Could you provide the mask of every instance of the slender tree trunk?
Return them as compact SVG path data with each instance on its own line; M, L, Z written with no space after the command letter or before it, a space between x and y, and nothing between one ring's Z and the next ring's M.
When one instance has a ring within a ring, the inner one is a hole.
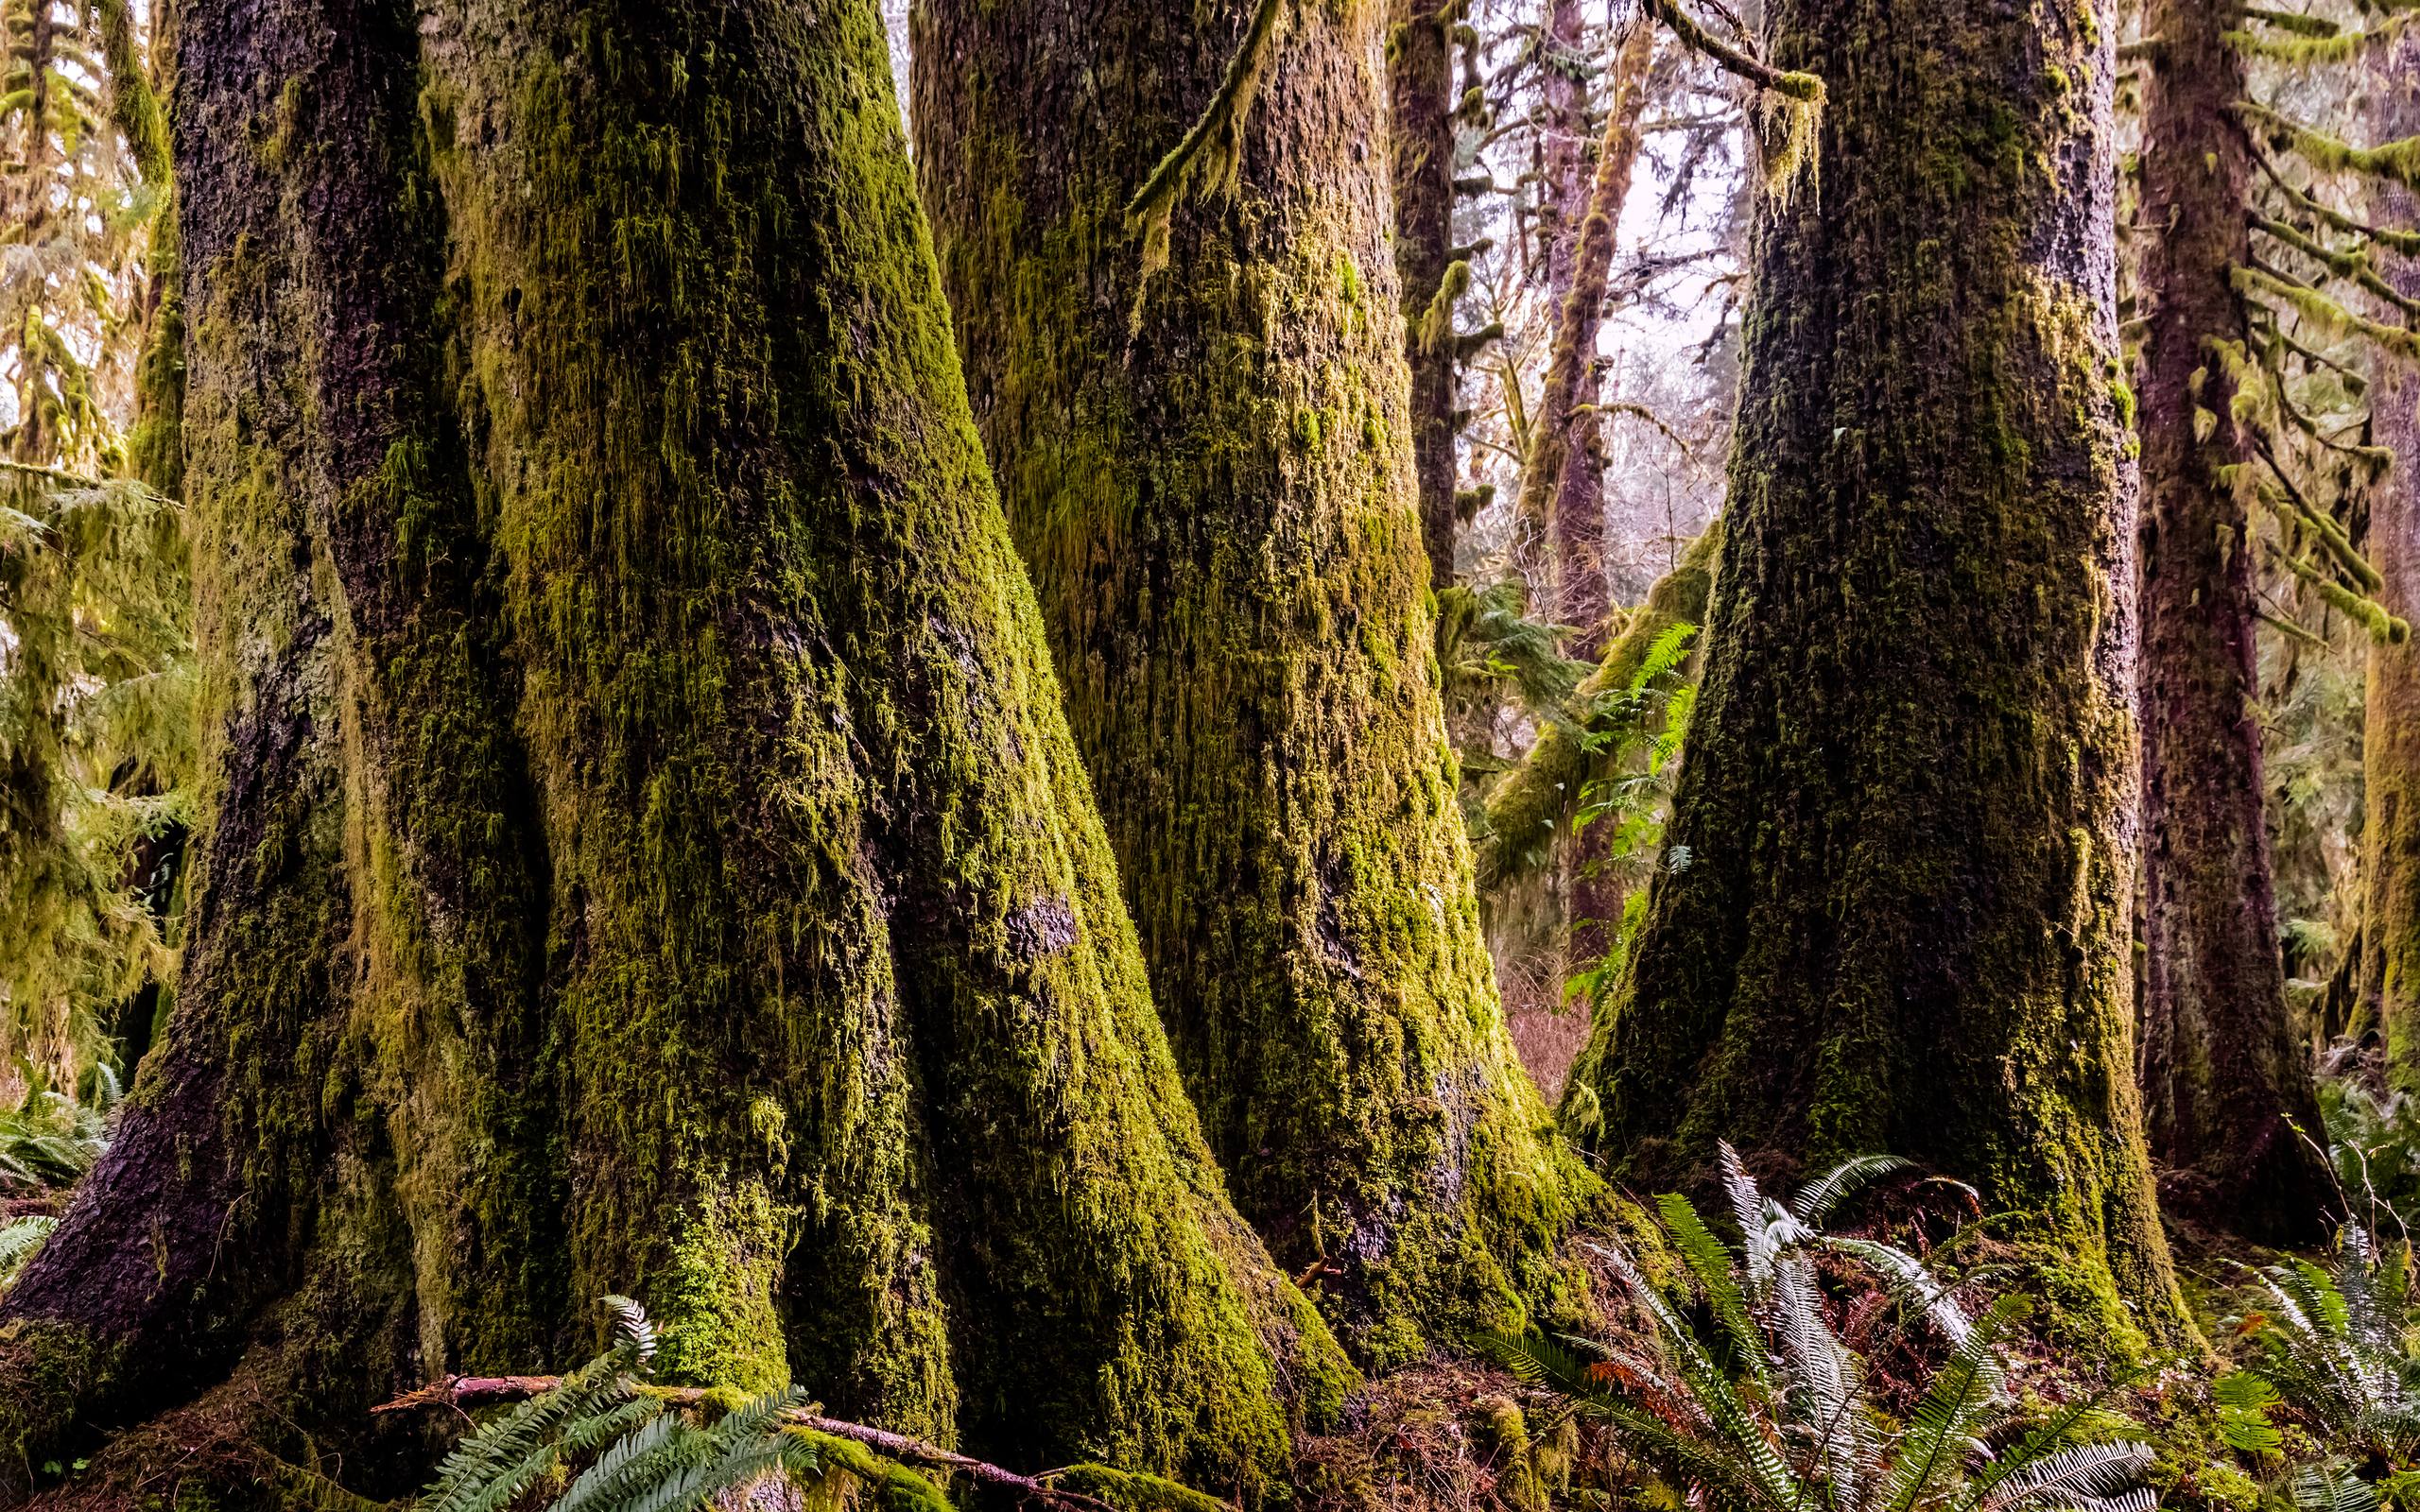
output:
M1547 0L1539 36L1540 79L1533 173L1537 205L1530 267L1533 283L1542 273L1546 302L1559 332L1566 314L1592 185L1590 110L1584 20L1580 0ZM1511 557L1529 584L1533 605L1549 618L1557 613L1564 577L1550 492L1536 492L1528 486L1526 462L1522 490L1516 495ZM1542 403L1539 412L1542 428L1553 428ZM1533 438L1528 450L1533 454L1539 441Z
M2230 112L2244 90L2241 58L2223 39L2235 19L2196 0L2153 0L2143 19L2145 34L2158 39L2146 93L2141 223L2151 240L2142 277L2150 315L2142 357L2139 716L2142 722L2143 956L2138 1021L2140 1078L2151 1150L2168 1170L2162 1192L2184 1214L2270 1243L2311 1242L2326 1232L2327 1172L2310 1139L2321 1129L2308 1058L2289 1026L2275 915L2256 701L2255 547L2248 526L2253 447L2230 416L2231 387L2209 345L2246 338L2231 273L2249 260L2250 149Z
M1538 212L1537 256L1542 262L1549 308L1560 310L1571 285L1577 248L1591 182L1590 60L1586 52L1586 27L1581 0L1546 0L1540 48L1537 173Z
M1453 249L1454 150L1451 30L1465 8L1461 0L1394 0L1387 43L1390 163L1394 198L1394 260L1406 321L1409 388L1409 419L1420 516L1432 589L1443 589L1455 582L1455 549L1459 524L1454 422L1458 360L1452 329L1450 294L1438 335L1432 337L1430 313L1445 283Z
M1604 130L1587 188L1574 200L1585 210L1576 229L1529 455L1524 463L1520 509L1522 519L1542 521L1551 540L1549 613L1577 630L1576 654L1592 659L1602 648L1611 603L1603 564L1602 455L1592 408L1598 397L1597 354L1619 218L1634 171L1640 142L1639 128L1657 28L1640 15L1633 19L1616 54Z
M896 115L873 0L187 1L173 112L189 333L183 456L198 543L209 810L179 1010L109 1154L0 1314L1 1476L42 1458L75 1425L133 1418L212 1390L288 1443L346 1444L370 1403L433 1372L559 1362L596 1332L594 1297L628 1288L658 1314L668 1377L757 1388L789 1377L840 1411L1036 1467L1099 1453L1248 1491L1287 1448L1280 1383L1332 1395L1343 1368L1317 1321L1227 1205L1165 1045L1025 583L970 423Z
M1545 1115L1506 1036L1482 940L1435 677L1387 221L1385 161L1366 141L1379 112L1375 7L1297 6L1258 69L1235 159L1206 167L1212 193L1177 210L1166 269L1149 278L1123 207L1214 97L1257 5L1235 0L1189 9L1154 0L927 0L916 46L918 158L978 417L1029 567L1180 1062L1240 1206L1288 1268L1320 1275L1369 1358L1402 1358L1430 1328L1511 1316L1550 1279L1547 1257L1589 1181L1539 1130Z
M2365 898L2360 1000L2367 1019L2385 1038L2389 1078L2402 1091L2420 1091L2420 642L2374 643L2370 646L2364 724ZM2393 468L2372 496L2365 552L2384 581L2376 596L2389 613L2420 624L2420 376L2399 362L2380 361L2370 393L2375 438L2395 455ZM2375 56L2367 82L2373 141L2393 141L2420 132L2420 35L2409 34ZM2369 179L2373 223L2399 227L2420 226L2420 198L2378 175ZM2420 299L2420 265L2395 258L2385 272L2400 293Z
M1687 861L1658 873L1627 991L1601 1015L1574 1077L1602 1112L1601 1146L1638 1183L1703 1175L1717 1138L1731 1138L1766 1168L1888 1149L1978 1182L2036 1260L2063 1329L2104 1342L2186 1332L2146 1160L2133 1071L2129 954L2134 769L2131 524L2114 392L2112 40L2082 0L2015 9L1853 0L1773 0L1767 10L1772 62L1824 78L1820 184L1760 213L1732 486L1702 686L1667 838Z
M108 81L112 122L125 142L143 186L157 198L147 229L145 298L140 314L141 347L134 372L134 410L125 447L124 472L168 499L181 498L182 490L183 319L173 178L166 117L154 77L166 77L175 50L173 8L163 7L152 22L150 53L164 62L154 70L137 35L130 0L100 0L96 11ZM127 886L154 921L164 927L175 904L192 837L185 823L171 818L134 848ZM130 1078L153 1042L169 983L148 973L142 985L116 1005L110 1029L121 1073Z

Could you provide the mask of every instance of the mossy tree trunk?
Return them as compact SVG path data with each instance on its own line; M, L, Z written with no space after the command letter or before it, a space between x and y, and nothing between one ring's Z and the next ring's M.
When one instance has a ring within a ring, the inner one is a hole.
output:
M1602 1110L1602 1148L1636 1182L1701 1176L1720 1137L1771 1169L1871 1150L1895 1151L1977 1182L2039 1263L2052 1300L2082 1335L2123 1340L2187 1330L2157 1217L2133 1076L2131 1002L2133 569L2114 359L2112 41L2083 0L2017 9L1849 0L1776 0L1766 9L1772 63L1823 77L1820 187L1764 206L1754 238L1740 412L1704 675L1666 839L1689 861L1657 875L1627 988L1597 1023L1575 1074Z
M2385 1038L2389 1078L2398 1090L2420 1092L2420 641L2373 642L2369 651L2363 751L2365 895L2360 998L2363 1016ZM2384 582L2375 595L2390 614L2420 624L2420 378L2405 363L2381 360L2370 391L2375 439L2394 453L2393 467L2371 498L2365 553ZM2387 143L2420 133L2420 35L2409 34L2374 55L2365 82L2370 102L2371 140ZM2420 198L2381 175L2369 179L2372 223L2394 228L2420 225ZM2392 259L2384 273L2405 297L2420 298L2420 269L2408 260Z
M1437 339L1429 336L1430 311L1443 290L1453 252L1454 156L1452 32L1465 8L1461 0L1393 0L1387 41L1388 146L1394 207L1394 261L1406 321L1411 438L1419 510L1432 589L1453 585L1459 517L1454 419L1458 360L1450 318L1452 295L1448 293Z
M871 1L186 0L173 113L188 322L184 477L196 525L210 801L179 1009L109 1153L4 1309L0 1414L7 1477L78 1429L174 1407L230 1373L278 1447L354 1443L379 1398L440 1371L558 1364L594 1340L596 1294L631 1289L664 1325L663 1374L753 1388L792 1378L832 1407L1036 1466L1099 1453L1248 1491L1286 1451L1285 1383L1309 1397L1343 1372L1322 1326L1227 1204L1166 1045L1023 576L968 416Z
M1530 185L1535 201L1534 232L1529 239L1526 274L1534 285L1542 285L1547 307L1559 324L1567 307L1592 180L1591 61L1586 53L1586 25L1580 0L1546 0L1534 42L1537 76ZM1530 489L1525 461L1522 489L1516 496L1509 558L1529 584L1533 606L1544 619L1555 618L1563 577L1549 494ZM1543 405L1530 429L1534 453L1539 432L1551 427Z
M1297 4L1258 70L1230 180L1176 211L1167 268L1149 278L1123 207L1211 102L1258 6L1247 0L1175 9L1158 0L925 0L915 47L917 156L978 417L1043 610L1179 1060L1240 1207L1288 1269L1316 1272L1371 1359L1406 1356L1438 1325L1512 1314L1547 1282L1547 1259L1589 1181L1541 1129L1545 1115L1506 1036L1479 926L1436 679L1387 214L1377 7Z
M1568 267L1562 269L1552 342L1522 477L1519 518L1539 524L1549 538L1547 613L1576 630L1572 653L1591 660L1602 650L1611 601L1603 561L1603 455L1596 406L1599 397L1598 352L1620 215L1634 172L1641 138L1639 129L1657 29L1645 16L1633 17L1615 53L1603 132L1592 160L1593 171L1573 195L1579 221L1569 232Z
M2156 38L2146 92L2141 224L2150 242L2142 271L2148 323L2141 365L2141 651L2138 709L2142 726L2143 965L2137 1020L2140 1081L2151 1149L2166 1169L2162 1192L2181 1213L2270 1243L2311 1242L2326 1232L2327 1171L2308 1139L2321 1127L2308 1057L2290 1029L2275 913L2256 704L2256 545L2249 527L2256 455L2231 412L2232 387L2213 347L2247 339L2232 270L2250 262L2251 148L2231 112L2244 87L2242 59L2224 38L2234 19L2196 0L2156 0L2144 14L2145 34Z

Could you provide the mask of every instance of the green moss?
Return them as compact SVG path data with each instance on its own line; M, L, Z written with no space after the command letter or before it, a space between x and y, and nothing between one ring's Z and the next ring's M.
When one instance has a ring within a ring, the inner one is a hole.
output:
M1777 210L1760 235L1721 566L1706 636L1706 668L1666 841L1689 856L1653 880L1628 981L1599 1014L1573 1078L1589 1084L1603 1121L1596 1142L1617 1177L1660 1188L1701 1179L1722 1138L1775 1170L1887 1149L1973 1181L2042 1271L2076 1337L2129 1344L2189 1338L2158 1221L2133 1085L2130 1023L2132 689L2119 598L2121 446L2107 288L2048 249L2089 240L2087 168L2109 146L2108 81L2095 77L2073 0L2022 18L1952 7L1912 11L1876 0L1777 31L1770 54L1829 81L1826 128L1861 147L1825 162L1822 198ZM1927 78L1920 105L1884 83L1906 70Z
M1360 312L1401 307L1387 252L1382 154L1344 150L1379 115L1376 7L1295 8L1283 54L1335 87L1261 98L1252 133L1287 144L1280 174L1247 151L1231 194L1184 201L1172 217L1165 267L1146 283L1120 233L1128 198L1220 84L1219 65L1256 25L1256 6L1226 5L1213 26L1140 2L1081 16L952 2L931 12L937 52L979 61L925 75L919 163L977 412L1043 613L1177 1058L1238 1203L1287 1272L1302 1276L1364 1363L1391 1363L1477 1322L1512 1318L1566 1285L1554 1246L1598 1187L1557 1142L1503 1032L1450 782L1425 599L1429 563L1415 530L1403 328ZM994 65L1037 30L1076 40L1032 67ZM1114 60L1141 55L1182 61L1138 79ZM1122 81L1107 92L1074 85L1086 68ZM1361 294L1348 301L1337 268L1357 267Z
M1719 520L1687 547L1673 571L1653 583L1640 610L1607 645L1599 663L1576 692L1562 722L1544 725L1529 753L1491 789L1473 836L1477 876L1481 889L1492 892L1544 862L1552 853L1555 837L1567 834L1590 778L1602 774L1617 759L1640 711L1626 701L1607 701L1627 690L1639 674L1651 646L1677 625L1703 625L1722 535Z
M856 0L739 46L702 42L679 11L622 3L474 10L516 45L438 47L407 29L358 39L362 67L306 70L272 180L245 140L180 167L195 213L184 445L197 533L215 833L197 888L197 931L161 1086L202 1086L211 1116L182 1125L139 1105L129 1125L213 1219L164 1240L163 1276L195 1297L222 1242L259 1260L199 1311L213 1350L283 1330L288 1383L401 1380L420 1370L534 1368L576 1354L601 1327L587 1299L627 1289L656 1311L667 1374L745 1386L790 1379L838 1412L1009 1457L1099 1458L1257 1493L1285 1462L1293 1381L1330 1413L1350 1367L1233 1210L1183 1093L1020 566L966 407L871 0ZM274 1408L349 1442L371 1404L298 1388ZM233 32L288 60L337 43L282 13ZM97 1233L148 1234L155 1214L134 1192L96 1208ZM1341 376L1296 398L1309 414L1339 404Z

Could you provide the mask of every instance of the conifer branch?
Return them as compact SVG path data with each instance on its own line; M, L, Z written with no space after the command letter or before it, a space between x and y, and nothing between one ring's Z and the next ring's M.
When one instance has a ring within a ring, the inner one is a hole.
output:
M2386 179L2420 193L2420 135L2364 147L2342 141L2294 120L2259 102L2248 99L2238 102L2237 109L2247 120L2267 128L2284 140L2290 149L2322 172L2354 172Z
M2420 257L2420 231L2383 228L2362 221L2323 202L2288 180L2281 170L2247 130L2244 134L2254 158L2262 170L2293 207L2310 215L2335 230L2362 236L2401 255Z
M1686 46L1703 56L1720 67L1762 90L1772 91L1810 105L1821 105L1824 93L1823 82L1816 75L1780 71L1740 49L1717 39L1685 12L1674 0L1643 0L1646 11L1663 23Z
M1740 48L1719 40L1685 13L1678 0L1641 0L1646 14L1663 23L1685 46L1758 89L1769 109L1778 109L1786 117L1779 146L1769 151L1764 173L1766 192L1783 196L1800 174L1812 167L1815 141L1826 94L1824 80L1812 73L1779 70Z
M2238 294L2267 293L2286 301L2306 318L2327 330L2359 333L2393 354L2407 360L2420 361L2420 335L2401 326L2392 326L2360 316L2318 289L2263 265L2256 258L2251 266L2236 268L2233 276Z
M2288 223L2256 214L2252 219L2252 227L2326 268L2333 278L2352 283L2407 316L2420 315L2420 302L2402 294L2378 275L2366 252L2342 250L2325 246Z

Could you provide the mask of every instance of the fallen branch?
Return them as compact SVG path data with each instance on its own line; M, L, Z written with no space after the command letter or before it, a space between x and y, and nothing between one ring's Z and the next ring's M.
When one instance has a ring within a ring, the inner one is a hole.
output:
M801 1407L782 1414L783 1422L857 1443L892 1458L944 1468L987 1485L998 1486L1047 1504L1081 1512L1126 1512L1106 1500L1051 1485L1045 1477L1029 1476L904 1435L821 1415ZM446 1376L372 1409L380 1414L437 1406L459 1407L475 1403L523 1400L555 1389L562 1382L558 1376ZM647 1387L648 1392L673 1406L693 1407L702 1403L709 1393L698 1388Z

